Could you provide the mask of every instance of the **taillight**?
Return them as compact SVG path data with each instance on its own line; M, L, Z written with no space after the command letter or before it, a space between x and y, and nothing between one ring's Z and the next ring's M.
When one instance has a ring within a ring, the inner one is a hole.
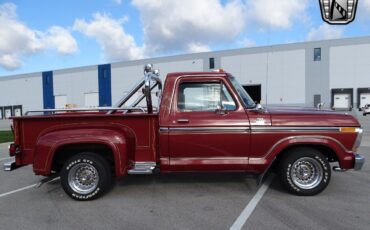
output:
M9 150L9 155L12 157L16 155L18 152L19 154L19 146L13 143L11 144L10 144L8 148Z

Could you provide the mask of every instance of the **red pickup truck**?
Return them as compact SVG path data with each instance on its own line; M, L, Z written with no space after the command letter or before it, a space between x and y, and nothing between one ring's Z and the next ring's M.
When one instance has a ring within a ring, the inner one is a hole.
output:
M324 190L331 179L331 162L338 162L332 169L340 172L349 169L360 170L364 163L364 157L356 152L362 138L362 130L358 121L350 115L314 109L282 109L264 108L254 102L233 76L222 71L216 72L185 72L168 74L163 88L157 72L148 64L144 69L144 77L115 107L88 109L44 110L27 112L25 116L13 118L14 143L9 146L10 156L15 156L14 161L5 163L5 170L10 171L22 166L32 164L35 174L46 176L60 175L62 187L68 195L77 200L89 200L97 198L106 192L112 183L112 176L121 177L131 174L150 174L154 172L161 172L218 171L228 172L235 171L253 173L261 178L271 168L279 174L282 184L291 192L298 195L314 195ZM153 101L155 91L158 100L158 105ZM138 91L143 93L138 97Z

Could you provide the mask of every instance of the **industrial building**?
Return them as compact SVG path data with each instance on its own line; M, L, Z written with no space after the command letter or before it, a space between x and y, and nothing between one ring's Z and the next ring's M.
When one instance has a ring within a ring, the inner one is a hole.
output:
M18 116L26 111L47 108L64 108L68 103L80 107L111 106L133 87L143 76L143 64L151 63L160 70L162 79L170 72L195 71L211 71L215 69L222 68L236 77L254 99L265 105L301 106L312 107L324 102L324 107L339 110L346 110L359 109L370 102L370 37L318 41L221 51L200 53L122 62L100 65L49 71L11 76L0 77L0 119L6 118L12 115Z

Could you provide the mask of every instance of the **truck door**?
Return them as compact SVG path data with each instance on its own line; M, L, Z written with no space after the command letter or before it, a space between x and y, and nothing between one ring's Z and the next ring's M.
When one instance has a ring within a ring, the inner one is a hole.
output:
M236 95L232 90L228 82L221 78L192 78L186 77L179 80L176 85L169 122L168 132L169 134L169 151L170 169L174 171L209 170L245 170L248 162L248 157L250 137L250 131L249 122L245 110L238 101Z

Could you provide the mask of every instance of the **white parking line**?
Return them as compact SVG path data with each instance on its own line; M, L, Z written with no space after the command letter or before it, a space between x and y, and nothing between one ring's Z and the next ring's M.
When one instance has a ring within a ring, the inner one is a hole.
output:
M40 183L36 183L36 184L31 185L23 187L24 188L21 188L8 192L1 194L0 193L0 198L13 194L19 192L29 189L34 188L40 186ZM57 177L45 183L46 184L57 180L61 178L59 177Z
M12 157L6 157L4 158L0 158L0 161L9 160L14 158Z
M38 184L35 184L31 185L18 189L11 191L6 193L0 194L0 198L4 197L8 195L9 195L22 191L32 188L36 187Z
M269 187L274 177L273 175L270 175L260 188L259 188L257 192L238 217L230 228L230 230L240 230L246 222L250 216L253 212L259 202L262 198L265 193Z

